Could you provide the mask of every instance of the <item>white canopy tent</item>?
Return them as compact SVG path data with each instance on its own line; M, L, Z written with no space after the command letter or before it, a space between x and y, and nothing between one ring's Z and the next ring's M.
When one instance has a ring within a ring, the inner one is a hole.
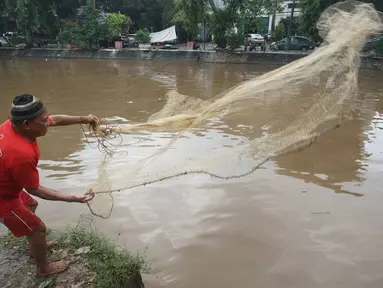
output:
M172 26L162 31L151 33L150 35L151 39L151 43L156 43L160 42L173 41L177 39L176 31L175 26Z

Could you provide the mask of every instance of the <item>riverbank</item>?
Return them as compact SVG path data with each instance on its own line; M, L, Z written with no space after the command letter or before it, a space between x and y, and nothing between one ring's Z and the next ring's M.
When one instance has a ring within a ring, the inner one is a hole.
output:
M104 59L127 60L160 60L173 61L196 62L216 63L239 64L255 64L274 65L281 66L309 55L309 53L297 52L238 52L234 53L210 51L176 50L142 49L125 49L121 50L109 49L103 49L95 51L88 51L72 49L40 48L27 49L7 48L0 48L0 57L10 58L17 57L42 58L50 58L63 59L68 58L91 59ZM363 56L361 68L368 69L383 69L383 57L371 57Z
M11 235L0 237L0 262L2 268L0 272L0 287L5 288L17 287L20 288L39 288L54 287L59 288L74 287L78 288L85 287L91 287L108 288L113 287L120 288L140 288L145 287L140 273L149 273L150 269L146 261L139 255L134 255L123 249L120 249L102 235L92 230L83 229L79 226L73 229L69 229L63 233L52 232L50 238L58 243L54 248L50 249L49 258L54 261L60 260L71 261L71 266L66 272L52 276L39 278L35 277L35 266L29 255L26 238L16 238Z

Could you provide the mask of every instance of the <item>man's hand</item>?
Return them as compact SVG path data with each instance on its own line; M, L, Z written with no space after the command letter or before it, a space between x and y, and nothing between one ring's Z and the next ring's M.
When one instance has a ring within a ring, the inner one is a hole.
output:
M94 197L95 195L91 188L82 196L73 195L68 197L68 202L72 202L85 203L91 201Z
M83 122L84 124L88 124L92 126L94 128L95 128L99 125L100 121L99 120L95 115L91 114L90 115L83 117L81 118L83 118Z
M95 115L91 114L87 116L79 116L59 115L52 115L50 116L51 122L50 126L63 126L81 124L86 124L91 125L95 129L100 122L99 120Z

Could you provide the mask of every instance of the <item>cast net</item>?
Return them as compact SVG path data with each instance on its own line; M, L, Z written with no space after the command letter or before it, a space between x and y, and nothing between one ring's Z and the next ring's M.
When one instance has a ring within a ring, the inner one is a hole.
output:
M109 124L99 126L98 141L105 146L105 140L119 133L126 135L121 145L115 146L113 151L107 152L101 166L99 179L93 188L96 196L89 206L95 214L107 217L112 209L112 193L126 191L130 189L171 179L188 174L207 174L214 178L230 180L249 175L271 159L299 151L308 147L324 134L338 127L342 122L351 119L356 108L358 75L361 61L360 53L367 38L382 31L382 18L373 5L354 1L348 1L335 4L324 11L316 25L325 42L310 55L238 85L211 99L206 100L190 97L171 91L166 95L167 102L163 109L151 116L146 123L113 125Z

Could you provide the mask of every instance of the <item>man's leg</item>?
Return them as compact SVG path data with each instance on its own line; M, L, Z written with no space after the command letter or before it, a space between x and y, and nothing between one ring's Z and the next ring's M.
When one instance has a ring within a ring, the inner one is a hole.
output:
M22 190L19 196L23 204L24 205L32 212L35 214L35 212L38 206L38 202L33 198L27 192L23 191ZM47 247L48 249L58 244L56 243L58 242L50 241L49 241L45 243L47 243ZM30 248L29 246L30 254L33 258L31 247Z
M36 263L36 276L43 276L60 273L66 270L69 266L70 262L63 261L48 263L47 256L46 229L44 223L24 205L21 203L15 206L8 214L4 216L4 225L17 237L27 236L30 248Z
M46 229L44 224L40 221L40 225L32 232L27 236L29 242L29 246L36 263L36 276L45 276L60 273L69 268L70 262L66 261L62 261L54 262L49 263L47 257Z

